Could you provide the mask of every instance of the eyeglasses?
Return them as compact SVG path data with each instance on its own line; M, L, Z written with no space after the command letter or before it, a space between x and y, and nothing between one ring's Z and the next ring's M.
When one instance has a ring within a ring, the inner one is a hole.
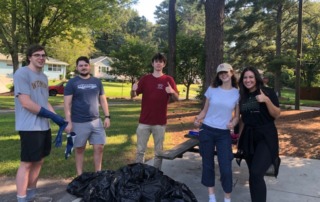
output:
M45 54L34 54L32 56L36 57L37 58L41 58L39 57L43 58L46 58L47 55Z

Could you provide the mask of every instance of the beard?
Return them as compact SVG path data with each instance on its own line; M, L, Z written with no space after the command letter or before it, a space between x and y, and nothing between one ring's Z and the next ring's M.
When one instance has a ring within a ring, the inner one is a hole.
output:
M86 73L80 73L81 76L86 77L91 73L88 72Z

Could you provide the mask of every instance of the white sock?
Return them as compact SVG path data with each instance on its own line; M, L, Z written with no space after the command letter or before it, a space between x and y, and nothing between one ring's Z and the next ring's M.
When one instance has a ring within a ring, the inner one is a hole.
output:
M224 202L231 202L231 198L224 198Z
M209 202L216 202L215 194L210 194L209 197Z

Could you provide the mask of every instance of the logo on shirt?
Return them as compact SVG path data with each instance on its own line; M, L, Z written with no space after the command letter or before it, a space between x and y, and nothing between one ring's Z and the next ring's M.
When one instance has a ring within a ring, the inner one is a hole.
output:
M259 113L260 111L260 106L256 98L254 97L249 97L249 98L246 102L242 104L241 109L241 111L246 112L255 113Z
M44 82L40 80L38 80L36 81L31 83L31 85L33 89L40 88L48 88L47 84Z
M157 87L157 89L161 89L160 90L164 89L164 85L162 84L158 84Z
M259 113L260 111L260 106L255 97L249 97L249 99L244 103L243 103L241 108L243 109L240 111L255 113Z
M78 89L83 89L81 90L89 89L93 89L97 88L97 85L95 84L80 84L79 86L78 84Z

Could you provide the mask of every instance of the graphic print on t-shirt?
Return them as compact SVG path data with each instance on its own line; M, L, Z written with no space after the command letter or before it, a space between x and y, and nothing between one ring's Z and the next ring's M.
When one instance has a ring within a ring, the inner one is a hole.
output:
M251 96L246 100L246 102L242 104L241 111L246 112L256 113L260 113L260 109L259 104L256 99L255 97Z
M165 89L163 87L164 85L160 83L157 85L157 89L161 89L159 90Z
M95 84L81 84L76 87L79 89L83 89L81 90L88 89L93 89L97 88L97 85Z

